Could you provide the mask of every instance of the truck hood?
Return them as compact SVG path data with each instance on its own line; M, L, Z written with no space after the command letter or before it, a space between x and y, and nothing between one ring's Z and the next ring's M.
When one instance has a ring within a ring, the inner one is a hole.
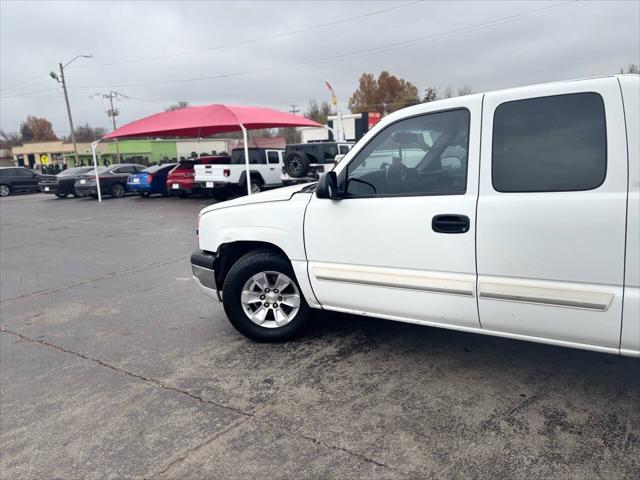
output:
M200 213L201 215L208 212L223 208L239 206L250 204L274 202L277 201L287 201L295 194L303 190L308 190L309 186L315 184L313 183L302 184L270 190L256 194L241 197L231 200L217 203L204 208Z

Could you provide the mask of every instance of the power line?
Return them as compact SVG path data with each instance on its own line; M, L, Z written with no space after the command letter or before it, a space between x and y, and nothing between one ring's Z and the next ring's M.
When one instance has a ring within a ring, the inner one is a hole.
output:
M234 77L276 70L312 65L340 59L354 58L403 47L413 46L422 43L477 31L530 17L576 4L583 0L574 0L560 4L542 8L481 23L436 34L419 37L413 39L351 52L323 57L313 60L296 62L287 64L276 65L236 72L158 82L136 83L109 85L80 86L74 88L85 88L126 87L141 87L177 84Z
M28 92L10 95L7 95L0 97L0 99L14 98L16 97L29 96L52 91L58 91L58 88L52 88L48 89L31 92Z
M26 85L35 81L36 80L47 78L50 76L48 75L39 75L26 80L22 80L7 87L1 88L0 91L5 91L15 89L17 86L19 90L20 89Z
M124 99L128 98L127 96L118 92L114 91L110 91L106 93L97 93L93 96L104 98L102 99L108 100L110 108L106 112L107 116L111 118L113 129L115 132L116 128L116 118L120 113L120 111L114 107L114 100ZM117 163L119 164L121 160L119 146L117 141L115 142L116 150L116 155Z
M160 60L188 55L204 53L257 43L267 40L275 39L336 25L372 16L407 7L425 1L423 0L415 0L410 2L351 17L344 18L326 23L313 25L303 28L266 36L223 45L204 49L187 51L164 55L98 64L84 65L78 66L73 68L91 68L136 63Z

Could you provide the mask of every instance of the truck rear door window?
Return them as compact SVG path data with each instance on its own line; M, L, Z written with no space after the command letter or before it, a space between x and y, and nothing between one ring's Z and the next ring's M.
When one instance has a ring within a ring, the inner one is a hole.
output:
M268 162L270 164L278 164L279 162L279 155L277 151L269 151L267 152Z
M495 190L502 192L538 192L590 190L598 187L605 181L607 160L606 155L607 146L604 104L601 96L595 93L576 93L506 102L496 108L494 115L492 150L492 182Z

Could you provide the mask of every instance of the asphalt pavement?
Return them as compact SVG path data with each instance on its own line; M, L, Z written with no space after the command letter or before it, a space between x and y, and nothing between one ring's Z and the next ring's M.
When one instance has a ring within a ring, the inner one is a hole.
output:
M319 312L305 338L282 345L256 344L237 334L226 319L222 307L206 298L192 283L188 256L197 245L195 234L197 211L209 202L201 199L155 198L106 199L102 205L91 199L61 199L37 193L0 199L0 479L152 478L174 479L217 478L290 479L503 478L637 478L640 474L640 362L635 359L357 317Z

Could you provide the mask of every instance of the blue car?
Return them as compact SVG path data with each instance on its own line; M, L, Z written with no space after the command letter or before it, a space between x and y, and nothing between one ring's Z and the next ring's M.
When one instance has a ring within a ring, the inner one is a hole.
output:
M176 167L175 163L152 166L147 168L141 172L130 175L127 179L127 190L138 193L142 197L147 197L157 192L163 196L167 196L166 181L168 175L171 170Z

